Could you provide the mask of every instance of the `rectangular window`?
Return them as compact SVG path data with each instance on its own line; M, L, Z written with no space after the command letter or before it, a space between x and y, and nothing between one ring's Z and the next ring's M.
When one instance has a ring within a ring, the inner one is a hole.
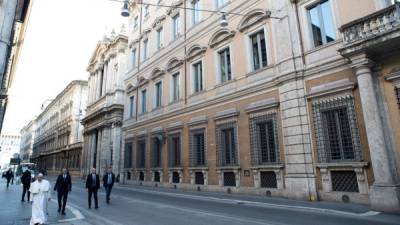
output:
M139 140L137 143L137 168L145 168L146 154L146 141L144 140Z
M197 166L204 165L205 163L205 142L204 133L199 133L194 135L194 140L196 160L196 164Z
M228 165L235 165L237 162L236 152L235 145L235 141L234 128L230 128L222 130L222 139L223 147L222 145L225 155L225 164Z
M336 160L343 160L354 159L354 152L350 127L346 108L339 108L335 109L329 110L322 112L323 124L325 132L324 131L325 140L327 140L326 147L330 153L330 158L335 161Z
M132 62L131 66L132 64L132 69L135 68L136 68L136 49L132 50L132 52L131 57L132 55L131 64Z
M267 57L266 42L265 37L264 30L262 30L250 36L251 42L251 46L253 66L253 70L257 70L263 67L267 67Z
M400 108L400 87L395 87L395 91L397 100L397 102Z
M230 48L228 47L218 52L219 56L220 74L220 83L223 83L232 79L231 68L231 63Z
M193 81L194 89L193 87L194 93L199 92L203 90L203 85L202 68L202 62L200 62L193 65Z
M148 57L148 39L147 39L143 41L143 61L147 59Z
M129 112L128 110L129 115L128 116L130 119L133 118L134 114L134 104L135 104L134 100L134 96L130 96L129 99Z
M271 171L261 171L260 174L260 186L263 188L277 188L277 181L275 172Z
M157 30L157 50L160 50L163 45L163 28L161 28Z
M160 140L156 137L154 137L153 140L153 147L152 162L152 166L153 168L157 168L161 167L161 150L162 146Z
M229 0L215 0L215 4L217 9L218 9L224 6L228 3Z
M162 82L160 81L155 84L155 108L161 107L162 103Z
M199 2L199 0L194 0L192 3L192 25L193 25L197 24L200 20Z
M249 125L250 130L251 146L251 151L252 161L253 165L259 165L271 163L275 163L279 161L279 152L277 132L276 121L276 114L274 113L250 118Z
M132 143L126 143L125 145L125 149L124 164L124 168L132 168L132 159L133 161L132 157L133 147Z
M180 34L180 16L178 13L177 15L173 17L173 38L174 40L178 38Z
M357 179L356 173L353 171L331 171L332 189L333 191L344 192L359 192L358 184Z
M177 74L172 75L172 94L171 98L172 102L178 101L180 97L180 93L179 88L180 90L179 79L179 73L175 73Z
M171 135L169 138L169 158L170 166L173 167L180 167L181 165L181 143L180 134L176 135Z
M138 17L137 15L134 19L134 29L137 29L138 25Z
M145 4L147 5L144 5L144 17L150 16L149 15L149 5Z
M146 108L147 102L147 93L146 89L145 89L141 91L141 113L143 113L147 112L147 106Z
M317 47L336 40L335 29L333 23L333 17L331 11L330 0L326 0L319 3L308 9L308 15L312 32L312 35L314 46Z

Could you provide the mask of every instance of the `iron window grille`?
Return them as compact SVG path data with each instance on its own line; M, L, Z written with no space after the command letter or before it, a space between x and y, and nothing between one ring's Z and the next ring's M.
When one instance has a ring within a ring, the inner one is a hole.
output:
M261 187L266 188L277 188L277 181L275 172L271 171L261 171L260 174Z
M190 166L192 167L205 166L206 164L206 142L205 129L197 129L199 130L194 130L190 131L190 144L189 142L190 148L189 156L190 158Z
M224 172L223 174L224 182L224 186L236 186L236 177L234 172Z
M333 191L346 192L359 192L356 173L353 171L331 171L332 189Z
M360 147L359 133L358 131L355 111L354 100L351 96L343 96L333 99L316 102L313 103L313 113L315 129L317 139L318 157L321 163L349 161L362 161L362 155Z
M156 171L155 173L154 171L154 182L160 182L160 172Z
M144 181L144 173L145 172L141 171L139 173L139 181Z
M275 163L279 163L280 159L278 135L277 130L277 126L276 113L271 113L252 117L250 117L249 125L250 133L250 141L251 153L252 161L253 165L259 165Z
M180 133L176 134L169 135L168 141L169 143L169 166L172 167L180 167L181 165L181 140Z
M172 183L180 183L180 176L178 172L173 172L172 175Z
M137 168L145 168L146 164L145 162L146 158L145 159L146 149L146 142L143 138L142 140L138 140L137 145Z
M158 138L152 138L152 166L153 168L157 168L161 167L161 160L162 160L161 156L162 152L161 153L162 147L161 143L162 144Z
M198 185L204 185L204 174L201 172L195 172L195 184Z
M400 107L400 87L395 87L395 91L398 105L399 105L399 109Z
M125 146L124 164L124 168L132 168L132 160L133 144L131 143L126 143Z
M219 125L216 127L217 153L217 166L238 166L238 152L237 133L236 122L230 122L228 123Z

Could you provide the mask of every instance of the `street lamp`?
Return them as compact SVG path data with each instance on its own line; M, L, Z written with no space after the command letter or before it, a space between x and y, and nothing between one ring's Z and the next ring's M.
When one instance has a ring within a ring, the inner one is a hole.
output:
M125 17L129 17L130 13L129 12L129 8L128 10L129 5L128 0L125 0L123 6L121 10L121 16Z
M225 13L222 13L220 20L220 26L223 27L227 27L228 25L228 21L227 21Z

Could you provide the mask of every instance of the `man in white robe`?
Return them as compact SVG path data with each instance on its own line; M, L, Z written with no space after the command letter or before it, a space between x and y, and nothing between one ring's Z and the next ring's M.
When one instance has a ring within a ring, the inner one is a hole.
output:
M43 174L39 173L36 181L32 183L29 190L31 194L31 196L30 200L32 204L32 215L30 223L30 225L42 224L46 224L47 222L48 217L47 206L47 202L50 201L50 193L51 187L50 182L44 179L43 178Z

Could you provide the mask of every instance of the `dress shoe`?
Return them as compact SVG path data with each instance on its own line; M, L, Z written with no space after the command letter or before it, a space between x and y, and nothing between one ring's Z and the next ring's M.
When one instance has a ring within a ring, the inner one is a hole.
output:
M60 213L65 216L67 214L64 212Z

